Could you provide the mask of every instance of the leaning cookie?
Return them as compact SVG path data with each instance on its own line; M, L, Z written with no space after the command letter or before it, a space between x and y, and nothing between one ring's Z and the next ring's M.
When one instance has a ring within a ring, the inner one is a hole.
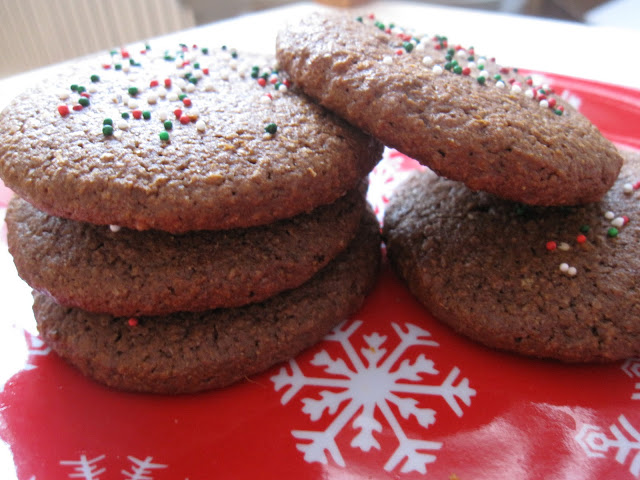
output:
M487 191L508 199L536 205L564 205L581 204L599 200L616 180L622 161L612 144L584 117L564 102L547 87L535 86L530 78L523 78L513 69L503 68L469 48L455 46L442 36L416 37L396 27L392 28L370 18L354 18L333 13L310 16L280 32L277 43L277 58L280 65L303 91L323 105L382 141L423 163L439 174L466 183L471 189Z
M373 167L381 157L382 146L296 91L287 78L274 69L274 60L226 50L180 46L174 51L114 51L108 58L93 57L65 69L15 99L0 115L0 175L5 184L42 211L58 216L99 224L111 224L140 230L157 229L177 233L191 230L237 228L263 224L302 213L332 202L353 188Z
M234 307L263 300L281 291L299 286L345 249L356 233L366 205L363 192L356 189L332 204L320 207L308 214L303 214L264 226L218 231L205 230L176 234L159 231L112 230L107 227L47 215L18 197L11 200L6 216L9 248L20 276L33 288L53 296L58 303L93 312L127 316L148 315L161 315L179 311L199 311L223 307Z
M347 249L309 281L300 287L271 298L262 303L231 309L221 309L198 313L178 313L165 316L133 319L88 313L81 310L62 307L49 297L36 292L34 310L41 337L55 351L88 376L111 387L132 391L175 394L193 392L225 386L266 369L276 363L289 359L320 340L333 327L358 309L375 282L380 256L379 226L370 211L364 218L359 233Z
M640 153L627 153L619 180L601 202L581 207L530 207L502 200L485 193L472 192L462 184L440 178L427 171L415 174L395 193L385 214L383 234L391 263L413 293L436 317L461 333L486 345L523 354L572 362L612 361L640 354L640 257L637 252L640 241Z

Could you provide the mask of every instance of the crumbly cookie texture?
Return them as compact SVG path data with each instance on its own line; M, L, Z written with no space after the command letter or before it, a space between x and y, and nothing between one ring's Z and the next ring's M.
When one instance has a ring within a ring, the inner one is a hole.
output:
M62 307L49 297L39 293L35 294L34 312L42 338L60 355L88 376L111 387L132 391L175 394L188 393L225 386L266 369L274 364L288 359L317 342L333 327L358 309L375 283L380 257L379 224L370 211L365 217L356 238L344 252L301 287L285 292L260 303L232 309L220 309L197 313L178 313L166 316L131 318L87 313L81 310Z
M456 45L440 35L422 36L382 23L372 18L355 18L334 13L317 13L279 32L276 56L280 65L301 89L324 106L391 146L414 158L443 176L466 183L471 189L487 191L508 199L534 205L562 205L583 204L599 200L615 181L623 161L615 148L587 119L563 101L548 86L535 86L531 78L520 76L516 69L500 67L493 59L479 56L473 48Z
M386 210L383 235L391 264L413 293L437 318L467 336L489 346L534 356L553 358L571 362L596 362L617 360L640 354L640 293L637 287L640 277L640 222L640 153L627 151L620 178L600 202L578 207L533 207L502 200L489 194L472 191L460 183L444 179L428 171L417 173L398 189Z
M354 190L332 204L320 207L311 212L267 225L241 229L211 231L201 230L178 235L160 231L137 231L124 228L114 232L110 228L47 215L18 197L12 199L6 215L9 249L21 277L33 288L49 294L59 303L93 312L130 316L167 314L178 311L198 311L223 307L233 307L260 301L281 291L299 286L346 248L356 233L366 205L363 190Z
M380 159L382 145L300 94L283 73L276 70L273 59L240 53L227 48L214 50L182 44L173 50L159 52L147 47L140 51L118 50L62 68L58 74L18 97L0 114L0 176L9 187L38 208L53 215L100 224L122 226L140 230L159 229L177 233L191 230L236 228L263 224L302 213L333 201L355 187Z

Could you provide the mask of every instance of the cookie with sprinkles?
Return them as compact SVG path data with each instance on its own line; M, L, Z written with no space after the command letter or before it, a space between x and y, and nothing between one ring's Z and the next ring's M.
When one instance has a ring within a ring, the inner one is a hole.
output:
M39 209L58 216L105 225L117 225L139 230L156 229L177 233L191 230L237 228L264 224L312 210L317 206L331 203L355 187L381 157L382 145L300 94L285 76L274 67L275 60L240 53L226 47L211 49L183 44L169 51L119 49L66 67L61 72L15 99L0 115L0 176L8 186Z
M290 25L278 34L276 55L280 65L303 91L323 105L388 145L414 158L443 176L466 183L471 189L487 191L508 199L534 205L565 205L582 204L599 200L616 180L622 161L613 145L583 116L557 96L548 86L535 85L533 79L520 76L516 70L499 66L494 59L480 56L472 46L455 45L442 35L420 35L376 20L374 16L356 18L335 13L316 13Z
M47 295L36 293L34 310L40 333L53 350L88 376L111 387L126 390L170 394L187 393L225 386L269 368L273 364L287 360L319 340L339 322L358 309L375 282L380 254L379 226L373 214L369 211L364 217L358 233L348 248L309 281L300 287L272 297L264 302L238 308L211 310L200 313L180 313L159 317L128 318L86 313L82 310L62 307Z
M18 197L13 198L7 211L8 244L19 274L33 288L48 294L61 304L95 312L129 316L165 314L178 311L199 311L223 307L233 307L260 301L281 291L299 286L345 249L355 234L366 205L363 190L354 190L332 204L319 207L312 212L266 225L242 229L193 231L178 235L155 230L141 231L117 229L66 219L45 214Z
M625 160L619 179L599 203L572 207L540 207L511 202L483 192L473 192L461 183L439 177L427 170L414 174L396 191L385 213L383 234L391 264L413 293L435 317L462 334L488 346L533 356L557 359L569 362L604 362L640 355L640 258L637 253L640 239L640 152L623 152Z

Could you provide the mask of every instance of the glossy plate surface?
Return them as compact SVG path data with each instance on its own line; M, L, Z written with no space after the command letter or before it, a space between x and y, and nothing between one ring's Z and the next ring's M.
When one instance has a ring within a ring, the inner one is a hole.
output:
M543 479L631 479L640 477L640 358L608 365L571 366L492 351L461 338L429 316L387 268L362 309L328 336L325 341L290 362L230 388L192 396L169 397L130 394L109 390L86 379L56 356L38 339L32 315L30 289L18 278L6 247L6 229L3 223L0 244L0 473L3 479L37 480L62 479L263 479ZM623 147L640 149L640 91L546 74L544 80L572 101L612 140ZM370 198L380 216L394 187L416 163L389 150L373 174ZM0 216L11 194L0 186Z

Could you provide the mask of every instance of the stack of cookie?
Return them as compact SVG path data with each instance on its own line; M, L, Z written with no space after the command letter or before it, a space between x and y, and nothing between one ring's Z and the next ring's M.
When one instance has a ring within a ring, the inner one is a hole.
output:
M9 247L20 275L34 288L34 311L42 338L62 357L99 382L124 390L168 393L193 392L227 385L289 358L322 338L330 329L358 308L374 283L379 261L379 225L365 203L366 176L380 158L382 145L299 94L273 65L274 60L244 55L224 47L214 50L181 44L174 50L155 52L149 47L139 51L116 50L104 58L83 61L14 100L0 115L0 176L16 193L7 213Z
M298 87L328 109L431 169L415 173L395 194L385 212L383 235L391 264L420 301L439 319L467 336L489 346L535 356L574 362L615 360L640 354L640 260L634 251L640 240L640 226L633 218L639 211L640 157L629 152L620 177L623 160L616 148L584 117L555 94L552 89L476 53L472 47L457 46L441 35L419 36L371 17L356 18L318 13L279 33L276 57Z

